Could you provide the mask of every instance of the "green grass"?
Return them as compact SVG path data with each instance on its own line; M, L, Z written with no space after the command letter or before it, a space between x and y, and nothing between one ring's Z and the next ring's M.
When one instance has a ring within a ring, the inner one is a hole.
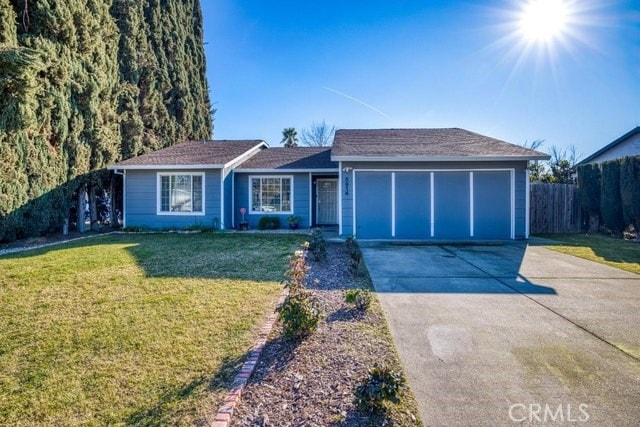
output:
M256 329L277 298L288 257L304 237L288 235L244 235L204 233L187 235L164 234L112 235L0 257L0 425L28 424L33 425L176 424L191 425L215 409L256 335Z
M640 274L640 244L635 242L612 238L600 235L572 234L554 234L550 235L541 235L537 236L557 241L553 244L544 244L548 249L586 259L604 264L634 273Z

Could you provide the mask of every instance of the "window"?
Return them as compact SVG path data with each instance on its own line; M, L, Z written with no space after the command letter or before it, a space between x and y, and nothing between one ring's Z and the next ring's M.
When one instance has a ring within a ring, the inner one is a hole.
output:
M250 205L251 205L250 213L292 213L292 177L282 177L266 176L264 177L250 177L251 195Z
M204 173L198 174L159 174L159 199L158 214L204 214L204 196L203 185Z

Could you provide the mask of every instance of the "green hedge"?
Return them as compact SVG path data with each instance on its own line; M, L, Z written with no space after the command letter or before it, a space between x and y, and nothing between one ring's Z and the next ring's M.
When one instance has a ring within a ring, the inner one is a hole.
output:
M127 0L91 1L75 0L28 1L0 0L0 172L0 241L42 234L61 229L62 221L69 216L74 194L80 186L95 179L108 164L190 139L210 138L212 128L211 110L205 73L201 11L199 0L151 0L143 2Z
M606 228L616 233L622 232L625 227L623 215L621 194L620 189L620 160L612 160L601 163L601 185L600 208L604 224Z
M620 190L622 202L622 208L624 220L627 225L634 225L636 232L640 231L640 156L634 157L626 157L621 160L620 165Z

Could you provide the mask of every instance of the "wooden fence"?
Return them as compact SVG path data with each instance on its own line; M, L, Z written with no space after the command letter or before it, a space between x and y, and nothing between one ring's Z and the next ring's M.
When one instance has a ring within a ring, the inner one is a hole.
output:
M581 231L582 220L580 203L578 197L577 186L574 184L550 184L532 183L530 187L530 233L573 233Z

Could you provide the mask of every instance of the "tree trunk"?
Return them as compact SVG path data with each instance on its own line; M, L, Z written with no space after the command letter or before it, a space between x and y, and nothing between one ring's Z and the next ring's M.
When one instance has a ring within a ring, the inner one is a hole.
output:
M109 215L112 229L116 229L119 228L118 218L117 211L117 205L116 201L117 197L117 175L112 173L110 183L109 198L110 202L109 207Z
M590 214L589 217L589 234L594 234L598 232L599 230L599 216L597 215Z
M96 188L95 184L90 184L88 188L89 196L89 204L91 231L99 231L98 217L97 213L96 196Z
M76 224L77 224L76 228L79 233L85 233L85 205L86 185L83 184L78 190L77 209L77 219Z

